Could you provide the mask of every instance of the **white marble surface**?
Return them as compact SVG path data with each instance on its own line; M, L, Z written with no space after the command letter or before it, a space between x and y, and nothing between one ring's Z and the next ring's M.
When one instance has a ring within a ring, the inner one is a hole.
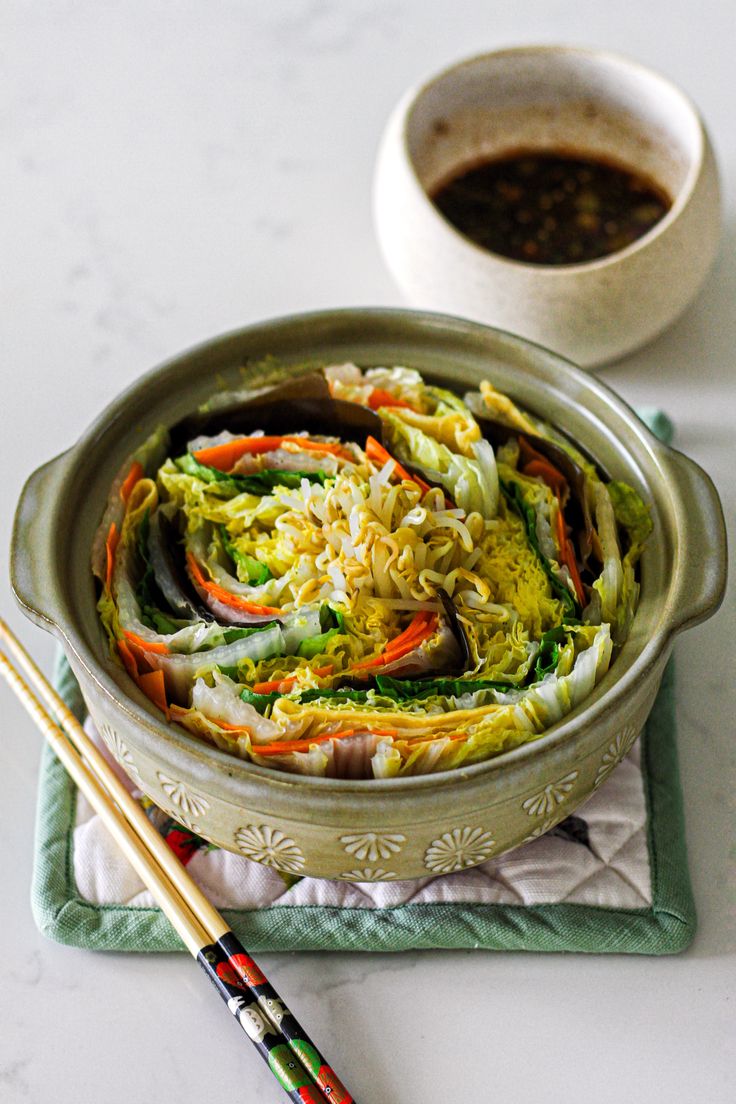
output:
M260 317L322 306L400 302L379 258L371 226L369 191L374 150L387 111L407 84L447 62L484 48L530 41L574 41L619 49L659 68L691 92L711 126L724 177L727 224L722 258L694 307L659 341L603 374L629 401L664 404L679 425L679 444L715 476L731 523L735 515L736 327L734 57L736 22L732 0L633 4L620 0L521 0L505 5L477 0L237 0L0 2L0 140L3 158L0 212L2 451L0 572L5 579L11 516L22 481L35 466L68 446L103 404L144 369L201 338ZM264 967L324 1047L360 1100L388 1104L493 1099L644 1104L660 1100L722 1104L736 1098L734 1011L736 933L734 589L720 614L679 642L679 734L690 856L701 929L690 952L673 959L431 953L390 956L265 955ZM231 1027L201 976L183 957L96 955L53 945L36 933L28 903L39 736L3 690L1 759L4 782L0 986L0 1099L6 1104L215 1100L277 1101L279 1090ZM54 643L15 611L6 586L0 589L0 609L47 665Z

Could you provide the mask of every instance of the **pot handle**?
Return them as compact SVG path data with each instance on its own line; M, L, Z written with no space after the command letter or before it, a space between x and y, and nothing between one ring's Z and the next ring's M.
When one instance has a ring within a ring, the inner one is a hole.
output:
M727 575L727 547L725 522L719 495L711 479L701 467L681 452L668 448L660 451L660 461L666 477L671 480L679 493L675 515L677 528L677 553L674 595L671 625L675 633L698 624L710 617L719 607L725 594Z
M21 492L15 515L11 543L11 585L16 599L24 613L36 624L49 631L59 632L60 610L54 592L51 559L57 530L56 505L60 488L69 460L69 452L65 452L37 469L27 480Z

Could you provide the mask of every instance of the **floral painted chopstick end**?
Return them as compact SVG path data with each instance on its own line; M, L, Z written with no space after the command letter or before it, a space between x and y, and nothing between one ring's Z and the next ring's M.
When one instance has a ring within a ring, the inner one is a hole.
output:
M291 1099L302 1104L355 1104L354 1099L287 1008L255 962L247 953L232 932L226 932L216 942L203 947L196 958L229 1008Z

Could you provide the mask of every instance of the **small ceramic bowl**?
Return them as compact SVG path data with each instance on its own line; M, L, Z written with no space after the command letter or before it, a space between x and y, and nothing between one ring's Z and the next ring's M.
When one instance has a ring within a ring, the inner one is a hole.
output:
M702 122L690 100L668 80L630 60L597 50L546 46L502 50L461 62L408 92L398 104L385 130L378 157L374 191L375 222L382 251L398 285L415 306L458 313L523 335L589 368L616 359L653 338L680 314L698 290L715 256L720 230L719 190L715 159ZM613 161L656 183L673 200L670 210L642 237L622 250L591 262L559 266L524 263L493 254L472 242L443 217L429 197L456 173L484 161L519 151L557 151Z
M11 554L14 593L29 618L58 635L81 686L88 708L113 755L141 789L178 821L221 846L286 872L357 881L413 878L471 867L548 830L592 793L623 758L637 736L652 705L676 633L708 617L720 603L725 583L725 535L718 497L708 477L692 461L662 444L610 390L554 355L521 339L458 319L406 311L352 310L289 317L245 328L184 353L142 377L104 411L72 449L39 468L26 483L16 516ZM331 779L288 774L243 761L210 746L164 718L111 657L97 610L89 553L114 476L125 459L159 424L173 425L220 389L259 385L265 359L272 374L278 363L286 375L304 372L306 365L353 362L364 366L401 363L462 392L487 377L523 405L566 430L611 476L633 484L650 505L655 528L642 557L640 604L629 636L611 667L585 703L534 741L489 761L441 774L380 780Z

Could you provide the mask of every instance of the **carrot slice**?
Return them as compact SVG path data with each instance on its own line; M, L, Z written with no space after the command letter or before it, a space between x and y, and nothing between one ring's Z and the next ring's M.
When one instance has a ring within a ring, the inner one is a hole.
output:
M416 615L408 627L398 636L388 642L384 651L387 656L402 648L405 644L413 641L416 637L424 635L430 621L434 615L430 614L429 611L422 611Z
M433 629L428 627L427 631L417 634L412 638L407 640L400 646L389 652L385 652L382 657L382 661L380 665L384 666L397 660L408 654L421 643L432 635Z
M128 642L145 652L147 651L152 653L165 655L169 654L168 646L162 642L151 642L129 630L124 630L125 637Z
M261 615L280 615L282 611L277 608L255 604L232 594L223 587L213 581L206 579L199 564L191 553L187 553L187 563L193 579L209 594L218 601L240 611Z
M115 556L120 537L116 524L112 522L109 529L106 541L106 586L108 590L110 589L114 567Z
M377 410L381 407L397 407L410 409L414 409L409 403L393 395L388 391L374 387L368 398L368 405L372 410Z
M382 466L391 461L394 465L394 473L400 480L412 482L419 486L423 493L427 493L432 488L418 476L409 473L373 436L367 436L365 452L368 458L374 462Z
M243 455L250 454L255 455L277 449L281 445L282 436L260 436L241 438L199 450L193 453L196 460L200 463L225 472L230 471L235 464Z
M559 507L557 515L557 535L560 548L560 562L568 568L573 582L578 600L581 605L585 605L585 596L577 565L573 544L568 537L561 503L558 503Z
M149 699L162 710L168 719L170 719L170 711L166 696L164 673L159 670L141 672L135 653L137 646L130 647L122 637L116 641L118 652L129 675Z
M296 751L308 751L311 744L318 744L333 739L341 739L351 736L355 733L355 729L349 729L329 734L325 734L315 737L289 741L277 741L270 744L251 748L252 752L258 755L268 755L283 754Z
M198 462L224 472L229 472L243 455L257 455L276 450L286 443L299 446L300 450L321 452L344 458L352 458L351 454L340 445L324 442L318 442L295 436L257 436L237 439L196 451L193 455Z
M521 469L524 475L541 478L552 490L561 501L567 490L567 482L562 474L552 464L545 460L532 459Z
M119 638L116 643L118 652L130 677L137 681L139 674L138 665L135 657L132 651L128 646L125 640Z
M260 682L253 685L251 689L253 693L262 694L270 693L276 691L284 691L294 685L298 679L296 674L282 679L265 682ZM314 669L312 673L318 677L323 677L331 673L334 665L330 664L318 669Z
M585 595L577 564L574 547L567 535L563 509L563 502L568 490L567 481L560 471L545 457L534 448L524 437L519 436L520 451L527 461L522 471L525 475L541 478L552 490L558 500L557 535L560 548L560 562L569 569L579 604L585 605Z
M165 713L168 720L169 710L166 695L164 673L160 670L156 670L138 676L137 682L140 688L147 697Z
M566 543L567 553L566 562L574 584L579 603L583 608L585 605L585 593L583 587L576 560L573 543L568 539Z
M416 615L406 630L387 644L386 648L378 655L353 665L350 670L361 670L378 666L383 666L407 654L433 634L436 628L438 619L436 614L430 614L425 610Z
M131 492L136 483L143 477L143 466L136 460L132 465L120 489L120 496L124 503L127 504Z
M295 436L288 436L283 438L283 441L290 444L298 445L301 450L327 453L339 457L352 460L353 456L349 451L341 445L327 442L312 441L306 438Z
M366 667L383 665L405 654L433 632L436 625L436 616L432 622L431 615L424 612L417 615L406 630L387 644L383 651L376 656L354 665L352 669L360 669Z

